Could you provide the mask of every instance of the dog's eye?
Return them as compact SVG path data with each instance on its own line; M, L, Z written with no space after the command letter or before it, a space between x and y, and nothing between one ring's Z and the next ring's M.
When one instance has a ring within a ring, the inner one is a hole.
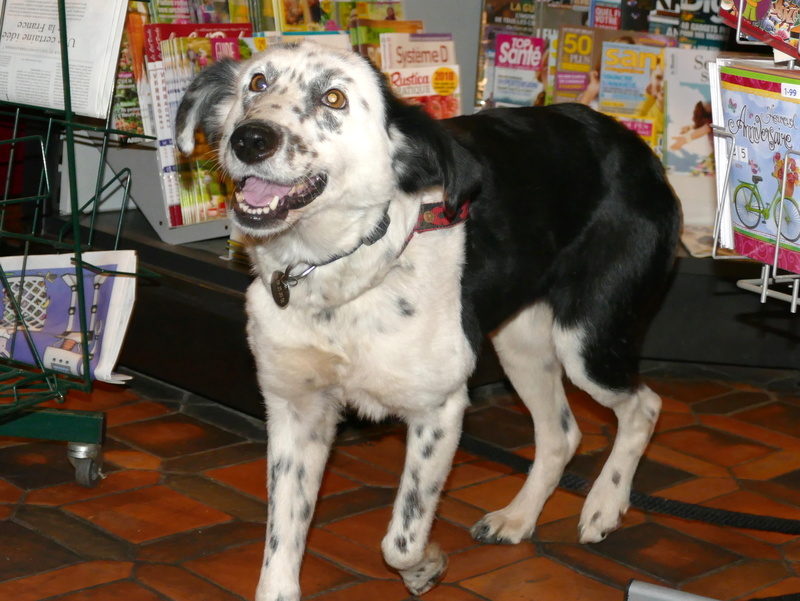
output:
M347 100L345 94L341 91L337 89L331 89L324 94L322 101L325 105L335 109L345 108Z
M254 92L261 92L265 91L268 87L268 83L266 77L260 73L253 76L251 80L249 85L249 89Z

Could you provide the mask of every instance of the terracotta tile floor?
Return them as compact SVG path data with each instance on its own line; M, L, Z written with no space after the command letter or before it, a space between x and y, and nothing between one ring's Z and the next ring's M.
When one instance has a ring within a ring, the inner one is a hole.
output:
M139 376L129 388L98 386L91 395L71 394L67 408L106 410L105 479L93 490L77 486L62 443L0 438L0 600L129 601L233 601L253 598L261 556L266 504L265 479L265 439L260 422ZM444 583L424 597L430 601L526 600L549 601L622 601L629 580L636 579L721 600L759 598L800 592L800 537L705 524L631 509L621 528L600 545L577 545L576 532L582 497L560 488L546 506L533 541L515 546L487 546L474 543L467 530L484 512L502 507L519 489L527 461L533 457L532 426L518 399L502 382L477 388L465 425L466 436L442 500L433 534L451 558ZM800 373L646 363L646 381L664 397L664 412L635 482L636 491L705 506L800 519ZM401 601L409 597L396 576L383 564L379 551L403 457L403 429L392 423L371 426L350 422L342 428L324 483L302 573L303 594L319 601ZM572 388L567 388L585 438L569 471L587 478L597 474L615 430L612 415Z

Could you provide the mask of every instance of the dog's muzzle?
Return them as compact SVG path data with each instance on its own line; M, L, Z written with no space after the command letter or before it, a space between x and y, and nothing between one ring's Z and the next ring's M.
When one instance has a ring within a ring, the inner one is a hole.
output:
M230 138L230 146L235 156L245 164L251 165L261 162L275 154L280 146L282 139L281 134L268 124L263 122L246 122L236 128Z

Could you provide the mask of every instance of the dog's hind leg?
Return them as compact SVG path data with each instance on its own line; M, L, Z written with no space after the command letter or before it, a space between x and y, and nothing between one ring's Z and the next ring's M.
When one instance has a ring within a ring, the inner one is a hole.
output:
M598 402L614 411L618 421L618 431L611 453L585 501L579 525L579 538L582 543L599 542L618 526L621 518L628 509L633 476L652 434L661 406L661 398L644 384L635 384L634 362L630 360L630 336L622 335L600 337L596 328L593 335L581 327L565 329L555 327L554 340L567 374L572 382L587 392ZM630 322L630 315L621 317L623 321ZM621 384L626 381L631 383L625 387Z
M394 506L392 517L387 533L382 542L383 555L388 565L399 571L408 590L415 595L420 595L434 587L444 574L447 564L446 556L435 543L428 542L431 527L439 501L440 494L452 465L452 461L459 442L464 411L468 403L466 386L450 397L438 408L408 419L407 447L404 469Z
M299 410L296 404L268 395L268 519L264 560L255 601L300 601L299 575L306 539L328 455L335 435L338 413L332 404L317 403L313 408L308 405Z
M507 507L487 515L474 525L471 531L476 541L494 543L517 543L531 536L543 506L556 487L566 465L575 453L581 437L577 424L568 405L562 382L562 369L556 354L552 337L553 317L549 307L541 303L523 310L502 326L492 339L503 369L532 415L535 429L536 457L526 481L521 490Z

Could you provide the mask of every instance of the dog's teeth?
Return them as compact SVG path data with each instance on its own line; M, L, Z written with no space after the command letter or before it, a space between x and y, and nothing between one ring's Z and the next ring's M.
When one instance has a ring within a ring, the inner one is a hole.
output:
M279 200L279 196L275 195L273 199L269 206L270 209L275 210L278 204Z

